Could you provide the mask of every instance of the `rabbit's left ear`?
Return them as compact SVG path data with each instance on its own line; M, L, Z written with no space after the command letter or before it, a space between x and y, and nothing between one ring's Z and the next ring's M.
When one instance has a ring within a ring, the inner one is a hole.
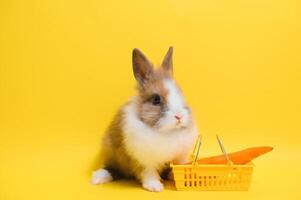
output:
M136 49L133 49L132 58L133 69L134 75L136 79L141 86L143 86L146 84L144 83L148 81L153 77L153 73L154 74L152 65L148 60L144 54L138 49L134 48Z
M173 51L173 47L169 47L167 54L165 56L161 65L163 69L169 73L171 76L173 73L173 64L172 57Z

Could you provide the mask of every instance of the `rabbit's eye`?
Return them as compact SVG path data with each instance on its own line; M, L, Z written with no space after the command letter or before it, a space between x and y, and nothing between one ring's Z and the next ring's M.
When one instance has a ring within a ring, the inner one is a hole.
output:
M161 96L157 94L154 94L152 97L152 104L155 105L160 105L161 103Z

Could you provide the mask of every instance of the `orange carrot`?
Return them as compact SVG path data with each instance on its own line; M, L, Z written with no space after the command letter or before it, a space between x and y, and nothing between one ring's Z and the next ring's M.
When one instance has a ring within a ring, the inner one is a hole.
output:
M232 164L245 164L251 161L259 156L264 154L272 150L274 148L272 147L267 146L264 146L260 147L256 147L250 148L240 151L228 154L229 159L234 163ZM219 156L215 156L204 158L202 158L197 161L199 165L200 164L227 164L227 161L224 155L217 155ZM191 161L190 163L187 164L191 164Z

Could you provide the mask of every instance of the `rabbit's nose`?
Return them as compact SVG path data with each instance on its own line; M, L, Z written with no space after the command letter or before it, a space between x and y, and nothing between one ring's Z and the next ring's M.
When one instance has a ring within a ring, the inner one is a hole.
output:
M182 116L178 114L177 113L174 117L179 121L181 120L183 116Z

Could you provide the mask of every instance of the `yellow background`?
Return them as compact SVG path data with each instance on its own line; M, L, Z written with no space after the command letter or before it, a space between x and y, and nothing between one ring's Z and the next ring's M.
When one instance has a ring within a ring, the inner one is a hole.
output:
M301 157L300 139L301 127L300 123L301 99L300 91L301 59L301 6L299 0L187 0L183 1L167 0L106 1L100 0L79 1L63 0L11 0L0 2L0 200L35 199L109 199L115 198L136 199L247 199L300 199ZM184 90L187 99L194 111L204 141L201 151L202 156L221 153L214 137L218 132L229 152L257 145L270 145L275 147L274 151L256 160L252 185L249 192L177 192L168 188L161 194L150 193L141 189L137 183L129 181L120 181L100 186L90 186L89 181L91 171L97 167L100 139L117 108L135 93L131 62L131 52L134 47L138 47L156 64L160 63L170 44L174 46L174 70L176 78Z

